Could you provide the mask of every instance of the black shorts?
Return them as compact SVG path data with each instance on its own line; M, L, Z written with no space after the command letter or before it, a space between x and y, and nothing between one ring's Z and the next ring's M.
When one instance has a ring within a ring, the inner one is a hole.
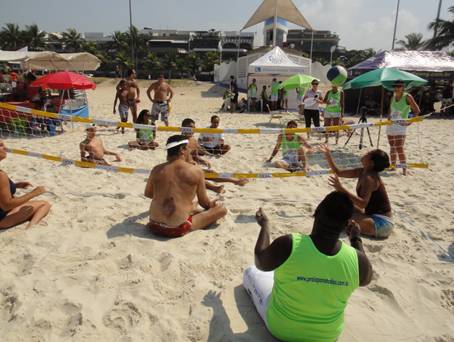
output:
M319 110L304 109L305 126L306 128L310 128L311 126L311 121L313 121L315 127L320 127L320 114Z
M207 147L202 145L203 148L209 153L213 155L221 155L222 153L222 147L219 145L218 145L214 147Z

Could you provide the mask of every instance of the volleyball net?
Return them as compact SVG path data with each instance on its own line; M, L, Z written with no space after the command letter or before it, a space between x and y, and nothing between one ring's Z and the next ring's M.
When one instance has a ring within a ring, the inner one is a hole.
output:
M178 134L193 135L205 148L201 157L208 162L207 178L229 177L242 178L273 178L315 176L329 173L329 168L323 153L318 148L328 138L334 159L340 168L353 168L361 165L360 157L368 151L375 148L380 133L380 148L389 153L389 144L386 132L391 123L390 121L373 122L307 129L303 128L289 129L270 127L244 128L226 128L222 129L154 126L143 124L120 123L114 120L92 119L46 112L0 102L0 136L7 140L7 145L13 154L38 158L69 165L133 174L146 174L153 166L166 161L165 141L172 135ZM113 163L106 158L110 165L100 165L80 160L79 144L86 136L86 127L97 125L97 135L102 138L106 149L120 153L124 157L121 163ZM418 117L406 120L400 120L402 125L406 127L406 143L407 165L396 164L397 167L422 168L429 167L422 154L422 123L426 117ZM271 163L268 161L278 140L278 135L282 135L281 147ZM302 144L293 142L293 132L304 138L311 148L307 148ZM275 167L275 161L282 161L290 165L291 173ZM151 151L142 151L151 140L160 145ZM223 150L222 142L230 146L230 150L222 156ZM297 165L301 160L301 152L306 161L305 165ZM126 128L126 133L122 134L117 130L122 127ZM335 137L339 133L339 143L335 144Z

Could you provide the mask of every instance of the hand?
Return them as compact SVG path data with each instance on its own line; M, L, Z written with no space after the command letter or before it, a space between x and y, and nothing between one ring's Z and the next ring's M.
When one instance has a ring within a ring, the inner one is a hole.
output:
M330 186L334 187L336 191L344 192L344 189L337 175L334 175L329 177L329 182L328 182Z
M350 220L347 226L346 231L348 235L350 240L356 237L360 237L361 233L361 229L359 224L355 221L354 220Z
M119 162L123 160L122 159L121 156L117 153L116 155L115 153L116 160L114 160Z
M26 182L20 182L16 183L16 187L19 188L25 189L32 186L33 185L29 182L25 181Z
M35 188L32 192L34 196L38 196L46 192L48 190L43 186L39 186Z
M269 222L269 220L267 216L262 209L263 208L259 208L257 212L255 217L258 224L262 227L266 226Z
M205 166L209 168L210 169L211 169L211 165L208 161L204 161Z
M113 113L115 116L116 113L116 109L113 109Z
M330 155L330 153L331 153L329 148L328 145L324 144L321 144L319 148L320 152L324 153L326 155Z

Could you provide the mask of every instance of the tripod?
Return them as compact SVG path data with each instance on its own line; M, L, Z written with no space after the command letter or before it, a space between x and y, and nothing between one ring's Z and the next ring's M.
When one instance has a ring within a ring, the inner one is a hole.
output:
M363 144L364 136L364 128L365 130L366 128L370 143L371 148L372 146L373 148L373 144L370 132L369 127L361 128L360 129L360 138L359 147L360 151L363 147L367 147ZM360 113L361 111L361 115L358 121L358 124L367 123L367 119L366 115L367 109L366 107L362 107ZM354 134L355 134L357 129L354 129L349 135L344 147L347 146L353 135Z

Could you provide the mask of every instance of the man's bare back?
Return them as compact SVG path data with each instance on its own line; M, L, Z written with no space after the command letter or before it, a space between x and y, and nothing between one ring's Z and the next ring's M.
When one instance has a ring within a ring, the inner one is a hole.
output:
M175 227L186 221L188 217L192 215L194 210L194 200L198 192L202 193L204 189L204 180L203 171L199 168L182 160L176 160L176 161L159 165L154 168L151 173L151 178L153 190L153 198L150 208L150 218L157 222L163 223L171 227ZM209 208L211 203L207 196L203 196L199 200L201 205Z

